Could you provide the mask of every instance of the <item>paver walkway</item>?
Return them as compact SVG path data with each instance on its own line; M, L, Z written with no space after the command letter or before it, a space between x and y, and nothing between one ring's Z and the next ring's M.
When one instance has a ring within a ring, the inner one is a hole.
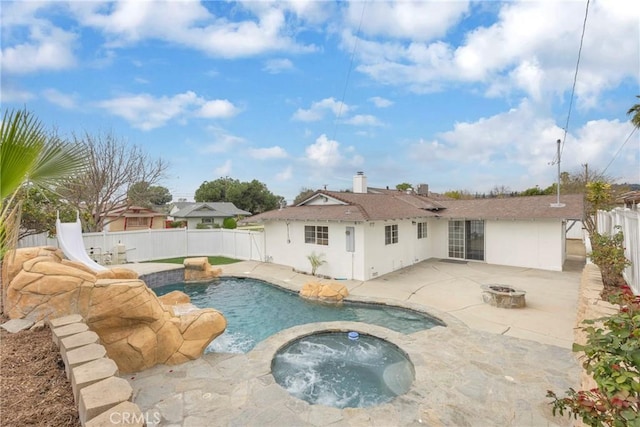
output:
M370 426L530 426L571 425L568 418L552 417L545 391L551 389L561 394L569 387L578 386L580 369L570 347L572 341L580 276L580 271L553 272L487 265L482 263L457 264L431 260L371 281L344 281L355 299L385 301L411 306L420 305L449 325L409 335L400 334L377 326L345 322L305 325L284 331L264 341L246 355L208 354L197 360L176 366L160 366L126 377L134 389L134 400L146 415L150 425L177 426ZM407 352L415 366L416 378L409 392L386 404L370 408L341 409L309 404L292 397L276 383L270 373L271 360L277 349L293 338L312 332L332 328L365 332L390 340ZM251 262L244 262L223 266L223 274L261 278L297 290L311 278L283 266ZM500 309L482 302L480 284L505 284L527 291L527 307L523 309Z

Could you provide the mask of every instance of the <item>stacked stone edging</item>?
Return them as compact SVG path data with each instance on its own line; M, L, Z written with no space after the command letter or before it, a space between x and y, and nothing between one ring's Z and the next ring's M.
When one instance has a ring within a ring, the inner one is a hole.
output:
M582 272L577 313L576 326L574 334L574 341L579 344L585 345L587 336L582 330L584 320L591 319L596 319L614 314L618 311L617 307L601 299L601 293L604 287L600 270L595 264L586 264ZM581 379L581 390L588 390L597 387L594 379L583 369ZM582 364L583 352L575 353Z
M83 318L79 315L69 315L46 321L52 331L52 338L55 344L59 347L67 375L71 383L75 402L78 406L79 417L82 426L93 427L113 425L116 421L123 425L144 427L144 417L139 407L131 402L133 390L127 381L118 377L118 369L116 363L107 357L105 347L101 345L98 335L88 330Z

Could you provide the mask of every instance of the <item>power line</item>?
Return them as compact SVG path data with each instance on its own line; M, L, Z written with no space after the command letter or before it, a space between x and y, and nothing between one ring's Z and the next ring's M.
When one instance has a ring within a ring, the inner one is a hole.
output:
M590 0L587 0L586 5L584 18L578 53L575 70L572 87L568 112L563 135L560 153L559 155L561 156L564 146L569 125L575 92L575 90L581 57L582 47L583 49L583 43L586 27ZM557 162L561 161L558 157Z
M618 156L622 149L630 139L631 137L635 132L638 128L634 127L629 135L618 150L614 155L610 162L609 162L605 168L602 173L604 176L604 174L608 168Z
M353 48L351 54L350 62L343 90L342 97L340 102L339 109L334 122L334 129L332 138L334 141L336 136L337 130L337 124L342 112L342 108L346 97L346 93L353 65L355 54L357 47L361 30L362 23L367 3L366 4L366 0L363 4L362 11L357 31Z

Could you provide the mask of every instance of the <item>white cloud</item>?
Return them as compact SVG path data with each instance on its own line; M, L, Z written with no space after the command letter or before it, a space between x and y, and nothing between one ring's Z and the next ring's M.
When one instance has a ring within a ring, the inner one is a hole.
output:
M29 101L37 97L31 92L23 90L9 86L6 82L2 82L1 92L1 96L2 102L7 103L11 102L22 103Z
M572 84L583 21L585 6L583 2L548 2L506 2L501 4L496 22L488 26L475 28L466 33L463 44L454 46L443 39L427 43L414 36L408 42L362 38L358 44L357 54L361 62L357 69L381 83L406 87L416 92L438 91L449 85L463 83L484 85L487 95L494 96L518 95L524 93L536 100L550 99L569 90ZM591 4L588 18L576 91L580 107L587 108L595 106L600 93L617 85L626 79L637 79L640 56L639 2L621 2L614 0L602 0ZM343 49L354 44L353 30L348 29L343 32ZM443 4L437 1L429 4Z
M215 100L209 101L197 96L192 90L169 97L165 96L155 97L149 94L127 95L99 102L97 105L114 115L124 118L134 127L144 130L149 130L163 126L170 120L193 116L209 118L226 118L234 116L239 110L226 100Z
M377 107L380 108L385 108L389 107L394 104L394 102L385 98L384 98L376 96L368 99Z
M197 114L198 116L208 118L229 118L234 116L239 113L239 109L233 105L230 101L225 99L221 100L206 101L202 106Z
M350 109L350 107L340 101L336 101L333 97L329 98L326 98L320 101L313 103L309 109L299 109L293 114L292 120L299 121L309 122L322 120L324 117L326 112L332 112L337 117L346 114Z
M342 162L343 158L339 150L339 144L337 141L328 139L326 135L322 134L316 141L314 144L308 146L305 151L306 152L307 160L311 163L321 167L326 167L330 168L338 166Z
M371 115L356 115L352 117L343 121L343 123L356 126L384 126L375 116Z
M76 40L76 34L56 28L46 22L35 19L29 23L27 41L19 44L11 44L11 39L7 40L3 37L3 47L0 53L0 62L3 73L12 74L19 74L36 72L42 70L63 70L75 66L76 62L73 50ZM3 32L10 30L3 28ZM4 3L3 8L8 7Z
M245 139L231 134L219 127L209 127L208 130L213 136L213 142L208 144L201 149L202 152L207 153L223 153L238 149L238 147L245 143Z
M449 2L437 1L410 1L388 2L374 2L350 2L346 14L346 20L354 28L360 28L363 33L369 36L382 36L424 41L443 36L450 28L460 21L469 10L469 1L453 1Z
M286 71L290 71L294 69L293 63L288 59L273 59L266 61L265 65L263 69L271 74L279 74Z
M220 166L214 169L214 173L218 176L224 177L225 176L229 176L231 172L232 168L232 161L230 160L226 160L223 165Z
M517 107L506 112L472 122L456 123L452 130L438 134L436 139L419 141L411 146L407 156L435 170L446 171L453 181L458 174L457 169L466 168L465 177L471 170L471 176L466 183L458 184L459 188L472 188L476 190L502 184L508 185L514 190L521 190L536 185L547 186L554 182L556 169L550 165L556 155L556 140L562 138L563 131L551 118L540 116L526 100ZM631 125L614 120L591 121L567 136L564 146L561 166L563 171L574 171L587 162L595 171L604 169L631 130ZM621 176L629 177L636 173L640 158L640 154L633 159L622 159L617 165L617 172ZM512 180L506 183L501 176L513 176Z
M287 154L285 150L278 146L273 147L265 148L249 149L248 154L253 158L261 160L282 158L286 158Z
M65 109L72 109L76 107L76 100L77 96L72 94L65 94L55 89L45 89L42 94L45 99L53 104L57 105Z
M291 166L289 166L282 170L281 172L277 173L275 177L277 181L287 181L291 179L293 175Z
M298 44L291 36L286 19L286 8L282 8L277 2L260 4L253 7L248 3L237 5L251 16L242 21L236 22L214 15L203 3L191 1L178 2L169 0L156 1L152 2L135 0L118 2L109 7L94 2L71 2L71 8L79 22L85 25L102 31L110 40L109 45L115 47L133 44L146 39L158 39L201 51L213 56L232 58L244 57L279 51L296 52L308 52L316 50L315 46Z

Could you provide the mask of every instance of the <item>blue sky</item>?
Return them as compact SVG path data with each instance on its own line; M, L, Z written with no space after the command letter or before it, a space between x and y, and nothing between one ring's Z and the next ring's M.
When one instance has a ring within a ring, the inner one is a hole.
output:
M271 191L291 201L302 188L350 189L354 173L364 171L372 187L427 183L434 192L461 189L481 193L503 185L515 191L555 182L556 139L563 139L561 170L578 173L586 162L591 170L604 171L621 182L640 182L640 131L633 134L626 113L640 95L640 2L629 0L591 0L569 123L564 136L587 1L532 1L518 2L414 1L387 2L371 0L347 2L313 1L244 2L198 1L62 2L2 1L1 109L25 107L65 137L75 133L103 134L108 132L171 164L163 184L177 198L192 200L195 190L204 182L227 176L244 181L255 179L265 183Z

